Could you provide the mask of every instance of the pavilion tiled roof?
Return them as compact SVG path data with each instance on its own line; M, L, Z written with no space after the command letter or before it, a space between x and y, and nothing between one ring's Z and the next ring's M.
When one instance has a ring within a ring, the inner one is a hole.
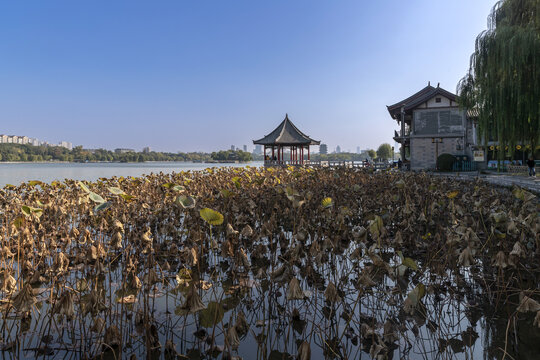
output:
M406 112L415 108L419 105L425 102L438 95L441 95L453 101L456 101L456 95L438 86L434 87L428 84L426 87L409 97L405 99L387 107L388 110L393 119L400 115L402 106Z
M269 134L262 138L258 140L253 141L254 144L263 145L280 145L285 146L308 145L319 145L320 141L312 139L307 135L301 132L290 120L287 114L285 118L278 126L278 127Z

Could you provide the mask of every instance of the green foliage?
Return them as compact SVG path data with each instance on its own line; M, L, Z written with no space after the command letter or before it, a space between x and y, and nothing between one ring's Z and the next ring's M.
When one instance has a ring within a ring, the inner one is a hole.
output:
M246 152L240 151L235 152L227 151L222 151L211 154L232 153L234 155L227 155L222 159L215 159L210 154L197 152L187 153L140 152L118 153L103 149L83 149L81 145L70 150L62 147L50 146L35 146L27 144L23 145L19 144L0 144L0 161L8 161L12 162L19 161L31 162L38 161L55 161L78 162L134 162L157 161L194 161L198 162L214 160L237 160L241 162L252 161L251 154Z
M491 139L507 147L513 152L517 144L530 144L533 150L540 141L540 74L538 68L538 59L540 59L540 8L538 0L501 0L494 6L488 20L488 29L480 34L476 39L475 50L471 57L469 72L458 84L459 103L463 108L473 109L478 112L478 127L480 136L486 145ZM506 155L502 145L497 157L501 159Z
M384 160L390 159L392 157L392 153L393 153L391 145L387 143L384 143L380 145L376 153L377 153L377 157Z
M251 153L246 152L239 150L235 151L231 150L228 150L224 151L214 152L210 155L213 160L220 161L235 161L244 162L251 161L252 157Z
M367 152L371 159L375 159L377 156L377 152L376 154L375 150L371 149L369 150L367 151L369 152Z
M200 314L200 326L208 328L212 327L216 325L221 322L224 316L224 311L223 306L219 303L212 301L210 301L206 309L202 310Z
M446 153L444 153L440 155L439 156L437 161L438 165L438 169L441 171L451 171L452 169L453 164L456 160L456 159L453 155Z

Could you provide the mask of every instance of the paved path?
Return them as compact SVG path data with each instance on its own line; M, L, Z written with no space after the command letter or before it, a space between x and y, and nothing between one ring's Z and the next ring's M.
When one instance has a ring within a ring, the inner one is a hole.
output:
M485 181L496 185L510 187L514 185L521 187L540 195L540 177L530 177L526 175L490 174L478 174L478 172L462 172L460 173L432 173L433 175L440 176L450 176L465 180L470 180L475 179L478 177Z

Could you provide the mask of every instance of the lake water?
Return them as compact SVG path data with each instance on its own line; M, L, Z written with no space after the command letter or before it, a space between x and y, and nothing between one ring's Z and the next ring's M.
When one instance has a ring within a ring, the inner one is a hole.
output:
M247 166L258 167L263 166L262 160L248 163L231 163L223 164L203 163L181 162L156 162L134 163L0 163L0 187L10 184L16 185L32 180L38 180L49 183L55 180L73 179L94 181L102 177L108 178L114 176L140 176L144 174L157 173L161 172L166 173L178 172L192 170L201 170L211 167L242 167Z

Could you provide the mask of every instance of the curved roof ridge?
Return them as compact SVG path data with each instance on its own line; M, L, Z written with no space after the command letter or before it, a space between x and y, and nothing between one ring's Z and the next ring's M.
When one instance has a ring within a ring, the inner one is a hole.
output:
M313 139L312 139L297 128L288 117L288 114L286 114L285 119L269 134L262 138L258 140L253 141L254 144L267 145L288 145L292 146L297 145L317 145L321 142Z

